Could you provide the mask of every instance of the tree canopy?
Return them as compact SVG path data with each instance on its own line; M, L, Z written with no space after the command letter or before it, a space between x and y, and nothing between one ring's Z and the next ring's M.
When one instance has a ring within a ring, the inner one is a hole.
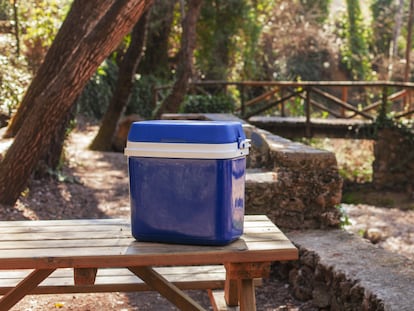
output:
M189 81L218 80L328 80L342 79L371 80L403 80L405 76L403 62L412 48L411 34L409 1L371 0L370 5L358 0L344 0L341 4L327 0L310 1L266 0L215 0L211 1L191 0L172 1L150 0L73 1L67 0L27 0L29 1L2 2L0 8L0 29L10 44L1 47L4 56L0 56L0 113L11 118L5 136L16 138L0 164L0 202L12 204L18 197L40 160L50 155L50 146L62 141L71 113L84 113L99 120L110 120L109 129L100 141L109 141L118 120L123 114L137 114L149 119L164 111L190 111L207 107L214 112L232 111L242 91L236 88L210 88L212 95L194 95L187 91ZM171 85L162 90L154 103L154 86ZM148 22L144 23L140 16L148 16ZM107 143L103 149L111 148ZM21 74L15 75L17 69Z
M122 39L131 29L151 3L151 1L138 0L96 1L88 1L86 8L83 1L75 0L68 15L46 56L51 61L44 61L41 66L52 69L54 74L40 77L39 88L35 82L31 84L25 96L33 96L29 107L30 111L19 128L13 143L0 163L0 203L13 204L23 190L30 176L39 160L47 150L54 133L69 112L71 107L82 90L99 65L114 49ZM75 48L69 47L63 61L61 57L67 43ZM48 70L40 68L39 73ZM72 39L67 41L67 37Z

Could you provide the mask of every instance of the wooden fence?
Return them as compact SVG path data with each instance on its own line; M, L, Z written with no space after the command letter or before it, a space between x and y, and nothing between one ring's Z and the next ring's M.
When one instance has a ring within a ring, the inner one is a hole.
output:
M245 119L258 115L269 115L290 116L292 112L291 107L295 104L306 118L307 122L311 122L311 118L322 117L329 118L357 118L369 120L374 120L381 114L397 119L406 118L411 118L414 113L414 102L412 98L414 87L414 83L410 83L383 81L301 81L297 82L289 81L243 81L239 82L219 81L204 81L190 83L190 94L210 94L215 91L226 92L232 91L238 94L238 101L235 113ZM170 86L154 87L154 103L158 102L162 91L168 90Z

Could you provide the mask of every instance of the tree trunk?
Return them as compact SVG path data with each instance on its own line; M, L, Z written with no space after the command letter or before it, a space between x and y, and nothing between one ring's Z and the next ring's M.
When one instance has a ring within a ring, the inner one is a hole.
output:
M146 45L146 51L139 65L139 72L144 75L154 75L158 78L171 78L171 72L169 64L169 57L168 53L169 49L169 41L174 15L174 7L176 3L176 0L171 0L167 1L163 0L155 0L150 15L150 25L148 25L148 39Z
M196 28L197 20L199 16L202 3L202 0L189 0L186 15L182 23L183 31L181 41L181 46L179 54L179 60L177 70L176 82L174 84L171 92L165 99L158 110L155 114L155 118L160 118L163 112L177 112L182 102L187 91L188 85L192 72L193 53L195 48L196 40Z
M33 98L33 106L17 134L13 142L0 165L0 203L7 204L13 204L18 199L40 158L46 151L56 130L69 112L75 100L98 67L103 61L137 22L151 2L143 0L119 0L113 1L111 7L92 28L85 31L83 21L86 16L78 6L93 2L92 7L100 7L101 0L79 1L74 2L74 8L81 16L75 16L70 11L69 16L76 21L66 19L61 28L63 32L68 31L68 25L73 27L70 31L74 33L82 32L86 36L78 38L79 43L74 44L75 49L71 51L63 64L59 59L61 55L55 55L60 66L58 71L52 76L47 76L42 88L35 93L39 94ZM66 37L58 34L52 45L66 44ZM50 56L45 58L50 62L54 62L54 57ZM53 65L47 63L42 66L53 69ZM31 83L28 94L32 88L39 87ZM62 49L54 47L51 51L59 51ZM91 27L91 23L87 23L87 27Z
M61 28L56 36L54 41L59 42L59 44L52 44L41 66L33 79L29 88L22 101L17 112L12 119L3 137L11 138L15 136L33 107L36 99L47 86L50 82L50 78L58 75L65 64L69 62L74 53L79 47L85 37L93 31L97 23L108 10L115 1L83 1L75 0Z
M404 0L399 0L399 2L397 10L395 17L395 26L393 32L393 44L392 57L396 57L398 53L398 39L400 35L401 31L403 17L404 5Z
M68 113L62 121L59 126L54 133L53 137L51 138L51 142L49 146L44 154L41 158L37 166L36 166L34 174L35 178L42 178L50 176L50 170L55 171L58 169L61 162L63 149L64 144L67 132L70 122L74 119L75 115L75 110L76 106L73 105Z
M131 36L131 42L124 56L119 70L117 83L110 103L104 116L99 130L96 136L90 146L91 150L109 151L112 147L112 139L118 122L129 100L134 85L136 69L142 56L146 38L148 10L140 19L133 29Z
M405 58L406 60L404 75L404 82L410 82L410 66L411 64L410 57L412 46L412 27L413 23L414 5L414 0L410 0L409 11L408 23L407 28L407 38Z

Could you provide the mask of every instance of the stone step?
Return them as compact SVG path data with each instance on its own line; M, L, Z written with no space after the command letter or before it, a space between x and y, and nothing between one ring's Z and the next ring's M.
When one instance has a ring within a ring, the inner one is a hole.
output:
M300 250L300 260L293 264L284 264L284 271L288 270L289 279L296 297L302 300L311 300L314 305L323 310L382 310L409 311L414 310L414 262L403 256L385 250L356 235L340 229L333 230L312 230L287 232L287 235Z

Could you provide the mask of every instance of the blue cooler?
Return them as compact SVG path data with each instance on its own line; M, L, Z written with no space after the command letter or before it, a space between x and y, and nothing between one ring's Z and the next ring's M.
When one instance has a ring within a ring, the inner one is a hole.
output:
M132 234L137 240L146 241L190 244L225 245L241 236L243 232L245 176L246 157L250 145L239 122L191 121L157 120L132 123L125 152L128 158L130 185L131 217Z

